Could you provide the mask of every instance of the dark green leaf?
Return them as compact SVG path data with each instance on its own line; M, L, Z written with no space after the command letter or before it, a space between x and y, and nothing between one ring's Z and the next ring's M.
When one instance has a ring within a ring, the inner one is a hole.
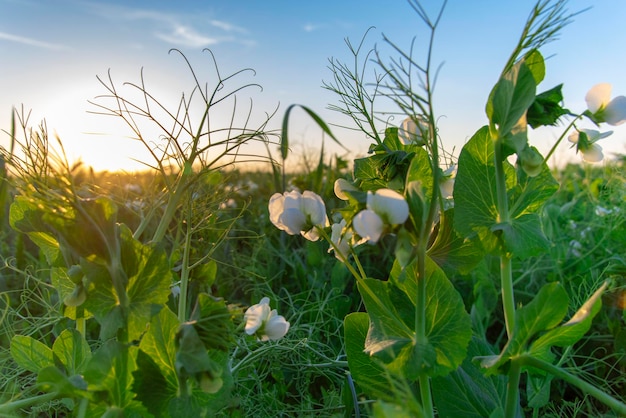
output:
M364 352L365 342L369 327L369 317L366 313L360 312L355 312L347 315L344 320L344 327L346 350L349 368L354 380L363 391L371 397L379 399L393 400L394 396L391 382L391 377L375 358L370 356Z
M561 116L570 114L571 112L561 106L563 100L562 89L563 85L561 84L536 96L534 101L527 111L527 121L530 126L534 128L537 128L541 126L556 126Z
M433 398L437 407L438 415L445 417L462 417L467 418L474 417L479 418L488 417L491 412L498 408L504 408L504 402L506 391L506 378L500 375L496 376L485 377L479 367L470 360L478 356L486 356L492 354L492 349L483 341L473 337L468 347L468 356L462 363L461 367L444 377L437 377L432 380L432 386Z

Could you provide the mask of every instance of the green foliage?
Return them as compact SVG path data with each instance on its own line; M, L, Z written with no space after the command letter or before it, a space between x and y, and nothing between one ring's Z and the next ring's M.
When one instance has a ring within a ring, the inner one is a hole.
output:
M463 149L459 157L459 167L455 184L455 206L454 227L464 237L470 238L477 236L486 251L493 252L500 249L500 238L503 243L504 250L523 259L538 254L547 249L548 243L543 232L537 211L550 196L557 190L558 185L546 166L538 177L528 177L522 172L516 177L516 170L506 161L502 162L505 174L507 194L509 201L508 222L502 222L498 209L494 147L487 127L483 127L473 136Z

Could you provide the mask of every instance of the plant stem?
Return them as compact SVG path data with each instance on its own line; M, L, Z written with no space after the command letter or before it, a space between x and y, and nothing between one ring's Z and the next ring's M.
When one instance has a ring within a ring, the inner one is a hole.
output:
M546 163L553 154L560 143L570 129L574 125L577 120L581 118L581 115L577 115L563 131L563 132L554 144L548 153L545 157L543 162Z
M584 392L600 401L612 409L621 416L626 416L626 404L613 397L604 391L559 367L552 365L552 364L527 354L525 354L512 361L520 365L529 366L537 368L546 371L578 388Z
M508 337L511 338L515 325L515 305L513 287L511 258L507 253L503 240L500 239L501 248L500 253L501 293L507 333ZM499 138L494 143L494 159L496 184L498 223L505 225L510 223L510 216L508 206L508 198L506 186L506 181L503 164L505 159L503 152L503 147L501 139Z
M500 246L500 262L501 294L507 334L509 340L512 338L515 327L515 317L516 317L511 257L507 250L502 236L499 236ZM498 216L498 223L506 227L510 224L510 217L508 205L508 199L504 166L505 157L503 151L503 143L498 133L494 142L494 159L496 183L497 204ZM508 373L508 382L505 409L505 417L514 417L519 405L519 391L520 375L521 371L519 366L512 362L511 366Z
M183 255L181 273L181 279L178 312L178 318L179 322L183 323L187 321L187 301L188 293L189 271L189 259L191 244L191 237L192 233L191 229L191 202L189 202L189 212L190 217L187 221L187 229L185 235L185 244L183 250Z
M421 375L419 378L419 383L422 406L422 409L424 413L424 417L429 418L434 417L433 409L433 405L430 387L430 377L426 375Z
M506 393L505 408L505 417L515 417L518 408L519 402L519 388L521 372L521 365L512 359L508 375L507 389Z
M9 416L11 412L20 409L26 408L39 403L44 403L55 399L60 397L59 393L54 392L39 395L16 401L10 402L0 405L0 416Z

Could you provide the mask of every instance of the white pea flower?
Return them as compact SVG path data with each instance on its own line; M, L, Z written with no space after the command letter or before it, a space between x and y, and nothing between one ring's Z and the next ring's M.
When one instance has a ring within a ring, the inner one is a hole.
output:
M249 335L255 335L262 341L277 340L285 336L289 329L290 323L282 316L277 314L277 310L271 310L269 305L270 299L264 296L259 303L249 307L244 314L245 326L245 332Z
M568 140L572 143L576 144L577 151L580 151L583 160L587 162L597 162L602 161L603 157L602 149L596 142L612 134L612 131L601 133L599 131L587 129L581 129L574 132L568 136Z
M351 183L347 180L342 178L338 178L334 184L334 191L336 196L340 199L345 201L349 199L349 195L344 192L349 191L358 191L358 189Z
M592 87L588 92L585 97L588 109L592 116L594 121L598 123L604 122L614 126L620 125L626 121L626 96L620 96L616 97L611 100L611 94L612 86L608 83L601 83Z
M350 242L353 237L353 232L350 230L346 230L347 222L343 219L338 223L334 223L331 227L331 240L334 245L334 247L331 245L328 252L335 251L335 257L342 262L346 261L350 253Z
M398 138L402 144L407 145L414 144L420 146L425 145L429 130L429 125L423 116L420 115L416 117L408 117L403 121L398 129Z
M268 207L271 221L277 228L286 232L291 235L301 234L307 239L311 241L315 241L319 239L319 234L316 227L324 228L330 225L326 212L325 205L321 197L314 193L309 191L302 193L295 191L282 193L275 193L270 199Z
M396 192L390 189L380 189L373 193L368 191L366 209L361 211L352 219L353 227L357 234L371 244L375 244L379 239L388 227L404 223L408 219L409 213L409 208L407 203L403 196Z

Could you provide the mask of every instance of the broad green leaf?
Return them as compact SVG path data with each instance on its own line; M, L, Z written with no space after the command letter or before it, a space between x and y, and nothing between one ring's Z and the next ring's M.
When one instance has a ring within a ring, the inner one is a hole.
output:
M147 332L142 338L139 346L140 350L148 356L159 369L169 385L174 388L178 388L178 381L176 375L175 363L176 353L176 335L180 325L177 317L168 307L164 307L159 313L152 318Z
M527 176L523 170L517 170L517 181L514 187L508 191L509 197L509 213L512 218L516 218L522 215L530 213L537 213L543 206L546 201L558 190L559 184L553 176L549 168L545 165L539 175L532 177Z
M54 366L54 362L53 353L51 349L41 342L29 336L15 335L11 340L10 352L15 362L21 367L32 372L37 373L42 369L49 366Z
M381 178L380 168L385 160L386 156L382 154L378 154L369 157L359 158L354 160L354 176L360 183L359 187L365 191L370 190L374 190L387 187L388 183L385 179Z
M534 49L525 54L524 59L525 64L531 72L533 76L536 85L539 85L543 80L545 76L545 62L542 56L538 49Z
M134 379L132 389L136 395L136 399L140 401L148 410L152 414L157 417L164 416L164 411L167 411L168 406L171 399L175 398L178 385L177 381L173 386L162 373L161 368L157 365L157 361L162 362L162 359L152 357L140 349L137 354L136 364L138 369L133 372Z
M456 232L453 227L455 209L450 209L445 211L437 227L437 232L435 240L428 250L428 255L444 272L446 276L451 277L457 274L467 274L473 270L478 263L482 260L484 253L477 239L462 239Z
M194 309L190 316L190 322L194 327L206 349L215 350L228 351L233 341L234 326L231 318L231 314L224 300L220 298L216 298L206 293L199 293Z
M492 251L497 248L497 240L490 229L498 222L496 183L496 176L494 162L494 150L487 126L478 131L463 148L459 156L457 174L455 179L454 198L455 204L454 227L464 238L471 238L477 234L485 250ZM504 165L507 188L512 188L515 184L515 176L514 169L505 160Z
M364 348L369 326L369 317L367 313L361 312L354 312L347 315L344 319L344 330L347 358L351 374L357 384L369 397L377 399L383 399L391 401L394 400L393 387L390 381L392 378L374 357L370 356L364 352Z
M540 375L535 375L529 374L527 378L526 387L527 400L529 407L536 409L547 405L550 401L550 394L551 382L554 376L550 374Z
M460 367L445 377L437 377L432 380L432 390L434 402L437 407L438 415L446 417L452 417L477 418L488 417L490 413L498 408L504 409L504 401L506 393L506 378L500 375L488 377L484 376L479 366L471 362L474 357L492 354L491 348L483 341L473 337L468 347L468 355Z
M533 102L535 98L537 82L535 80L535 76L524 60L520 60L504 74L501 77L492 91L487 106L487 115L492 123L498 126L498 133L501 138L509 134L511 130L525 114L527 110ZM537 66L536 61L532 65Z
M364 191L370 190L374 190L385 187L396 190L400 190L404 187L406 175L415 153L402 150L390 150L385 152L375 154L369 157L355 159L354 164L354 176L359 182L359 188Z
M506 251L513 254L521 259L526 259L530 257L539 255L549 247L549 243L543 232L540 217L536 213L526 214L514 219L511 224L505 224L495 225L491 231L501 230Z
M553 360L554 356L550 350L552 346L564 347L571 346L582 338L590 328L593 319L600 309L602 304L602 296L608 285L608 280L584 303L576 313L568 322L550 330L536 340L532 345L529 352L536 357L542 358L547 361Z
M113 340L109 340L102 345L93 355L86 367L83 376L88 385L88 390L98 392L99 402L90 403L90 413L92 417L98 412L101 416L104 411L122 410L123 416L130 417L138 416L147 417L152 416L140 402L134 399L136 394L132 391L133 381L133 373L136 369L137 347L125 345Z
M128 277L128 283L127 292L129 300L128 333L130 340L137 339L144 333L152 316L158 312L167 301L170 293L171 275L167 254L163 249L155 245L149 245L143 244L133 238L131 231L124 226L121 230L122 254L122 264Z
M523 259L536 254L545 249L548 243L543 232L537 213L546 201L556 190L558 185L546 166L537 177L527 177L520 168L517 173L507 161L503 162L509 206L510 223L500 223L497 208L496 175L494 160L494 148L487 128L483 126L464 147L459 157L459 166L456 178L454 195L455 203L454 227L463 238L478 237L485 251L491 252L497 250L500 246L498 237L502 237L505 251Z
M563 85L561 84L553 88L537 95L533 103L529 108L527 112L527 120L529 125L534 128L537 128L541 126L556 126L561 116L571 114L569 110L562 107L561 104L563 101L562 89Z
M550 283L543 286L533 300L525 306L517 310L515 325L512 335L500 355L484 357L481 361L482 366L488 368L487 374L497 373L498 369L512 358L528 351L530 342L541 332L550 330L559 324L567 313L569 299L567 293L559 283Z
M417 286L417 277L416 262L402 270L396 262L392 271L390 280L386 282L370 279L359 282L359 289L371 320L366 342L365 351L371 355L375 355L385 362L390 371L403 375L410 379L415 379L424 373L430 376L444 375L458 367L465 357L467 345L471 336L471 323L460 296L442 271L432 260L427 259L426 272L426 333L424 340L419 340L414 330Z
M39 207L36 200L23 196L16 196L10 207L9 218L10 224L13 229L28 234L29 238L40 248L50 265L61 265L63 262L62 256L60 252L59 243L50 231L47 225L42 222L43 209Z
M82 373L84 368L91 358L91 350L85 338L76 329L70 328L62 331L55 341L52 350L54 355L58 358L65 368L67 375L74 375Z

